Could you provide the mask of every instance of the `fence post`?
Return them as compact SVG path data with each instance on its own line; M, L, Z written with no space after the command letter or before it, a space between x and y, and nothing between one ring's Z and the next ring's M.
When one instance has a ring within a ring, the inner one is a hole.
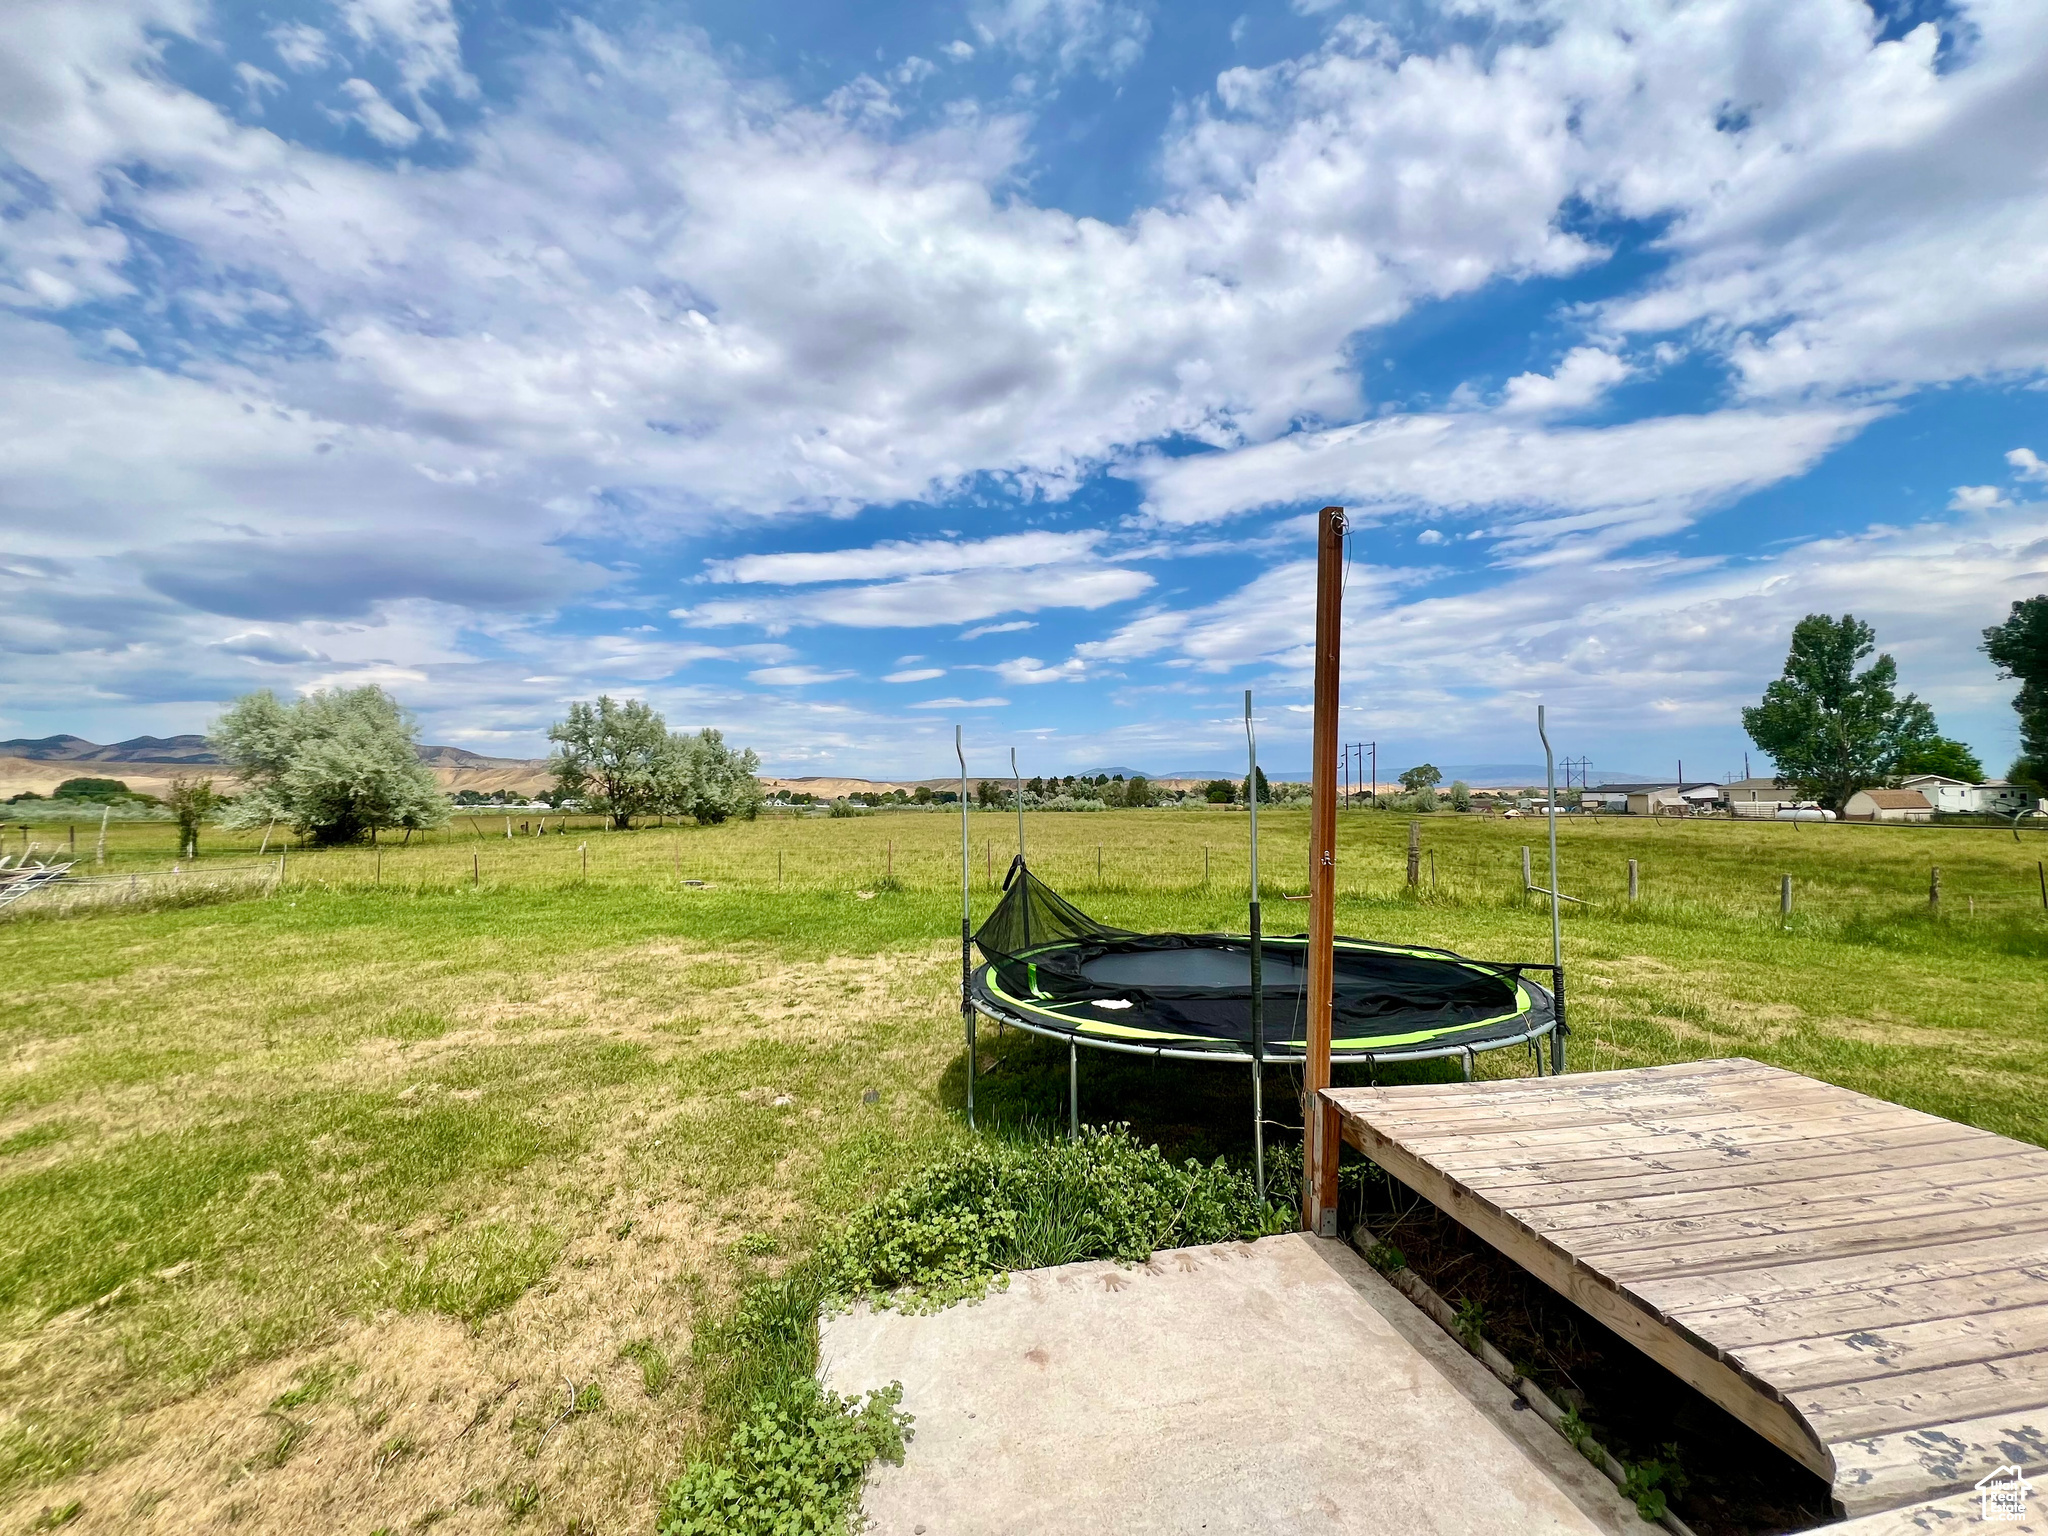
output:
M2037 861L2037 875L2040 885L2044 910L2048 910L2048 862Z
M1411 820L1408 831L1407 864L1407 883L1410 888L1418 887L1421 859L1419 821ZM1528 852L1525 848L1525 865Z
M778 888L783 885L783 851L778 848L776 857L777 879Z
M1929 891L1929 902L1931 911L1938 915L1941 901L1941 873L1938 865L1931 868Z
M1203 882L1205 886L1210 882L1210 847L1206 843L1203 847L1204 862Z
M893 880L893 838L886 842L885 863L885 877Z
M1533 888L1531 869L1531 850L1529 845L1521 845L1521 863L1523 884L1525 892Z
M579 852L581 860L582 879L587 882L588 864L588 848L587 841L579 844Z
M1780 897L1781 917L1788 920L1793 909L1793 881L1790 874L1781 876Z
M1635 902L1639 895L1639 867L1637 859L1632 858L1627 861L1627 894L1629 902Z
M1098 843L1097 872L1097 884L1099 888L1102 882L1103 862L1103 845Z
M375 870L374 883L381 887L381 847L376 847L375 852Z
M473 888L480 887L480 855L473 850Z

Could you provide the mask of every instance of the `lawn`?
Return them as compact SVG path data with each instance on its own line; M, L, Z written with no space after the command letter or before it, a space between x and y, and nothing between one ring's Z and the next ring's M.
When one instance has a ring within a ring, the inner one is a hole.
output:
M73 1529L169 1530L235 1522L252 1529L641 1531L692 1440L692 1329L882 1186L965 1132L958 990L959 819L905 813L622 832L480 815L404 847L256 854L261 835L207 837L194 874L150 878L178 861L168 825L116 824L96 865L96 827L78 827L79 868L119 878L64 915L37 915L38 895L0 920L8 1005L0 1020L0 1530L80 1506ZM2036 1142L2048 1139L2048 923L2038 885L2048 837L1989 829L1568 820L1560 829L1569 974L1575 1070L1739 1052ZM1487 958L1548 958L1548 909L1521 891L1521 844L1545 879L1541 823L1424 816L1422 885L1405 887L1406 818L1347 812L1340 831L1340 931L1445 944ZM1242 927L1244 817L1210 810L1030 816L1033 867L1092 913L1129 927ZM1237 1072L1084 1057L1083 1117L1127 1121L1174 1152L1247 1156L1246 1085ZM977 1099L986 1121L1063 1121L1065 1053L989 1034ZM1262 816L1269 930L1304 927L1305 816ZM974 902L985 912L1016 843L1015 817L978 812L971 825ZM5 852L65 834L9 829ZM1291 1111L1283 1073L1273 1073L1268 1110ZM1527 1070L1511 1051L1485 1060L1488 1073ZM1794 877L1794 914L1780 919L1779 881ZM1641 900L1626 899L1628 859L1640 861Z

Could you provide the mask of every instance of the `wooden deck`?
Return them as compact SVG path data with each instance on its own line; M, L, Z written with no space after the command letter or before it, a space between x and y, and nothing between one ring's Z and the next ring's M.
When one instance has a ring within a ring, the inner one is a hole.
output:
M1735 1059L1553 1078L1323 1091L1338 1110L1347 1142L1830 1482L1843 1514L1882 1512L1963 1489L2005 1463L2048 1477L2048 1151L1750 1061Z

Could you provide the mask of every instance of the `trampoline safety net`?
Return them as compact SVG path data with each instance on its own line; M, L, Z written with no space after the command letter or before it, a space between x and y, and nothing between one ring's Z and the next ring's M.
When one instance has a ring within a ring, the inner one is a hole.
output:
M973 979L974 1002L981 1011L1037 1032L1129 1049L1249 1055L1251 1046L1250 944L1245 935L1140 933L1100 923L1060 895L1017 859L1006 876L1004 896L973 936L986 962ZM1546 1034L1554 1019L1551 995L1510 966L1471 960L1446 950L1339 937L1334 944L1333 1054L1388 1059L1498 1048ZM1268 936L1262 945L1261 990L1268 1056L1294 1054L1305 1048L1306 935Z

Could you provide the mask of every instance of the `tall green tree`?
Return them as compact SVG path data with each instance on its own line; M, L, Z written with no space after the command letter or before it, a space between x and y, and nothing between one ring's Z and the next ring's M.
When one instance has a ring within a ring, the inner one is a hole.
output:
M695 735L674 737L677 749L688 757L688 789L681 807L701 824L716 824L732 819L754 820L764 796L758 779L759 759L751 749L737 750L727 744L717 728L704 728Z
M1442 782L1442 774L1433 764L1423 763L1399 774L1399 782L1409 792L1414 793L1427 789L1432 790Z
M165 802L178 826L178 841L181 852L196 857L198 831L204 820L221 803L211 778L190 778L179 776L174 778Z
M1983 630L1983 649L2004 678L2018 680L2021 685L2012 703L2019 717L2020 755L2007 774L2012 781L2048 789L2048 593L2014 602L2006 622Z
M630 828L633 816L683 812L688 800L691 764L688 745L672 737L662 717L644 702L601 696L594 704L580 701L570 704L567 718L552 725L547 736L557 745L549 764L558 792L609 818L616 828Z
M1935 736L1908 749L1900 758L1896 770L1899 775L1937 774L1971 783L1980 782L1985 776L1981 762L1966 743L1942 736Z
M381 828L424 829L446 823L449 804L417 752L417 727L409 715L382 689L372 685L354 689L316 690L288 706L267 689L239 698L209 733L212 745L236 770L244 786L222 819L225 826L250 828L275 819L326 844L354 842Z
M1272 787L1262 767L1255 767L1258 798L1262 805L1272 803L1274 797ZM1236 787L1236 797L1250 803L1246 785L1241 784Z
M1744 729L1776 765L1776 778L1826 807L1839 810L1851 795L1895 776L1907 754L1938 736L1933 711L1913 694L1896 695L1897 667L1887 653L1859 672L1856 666L1876 648L1873 628L1852 616L1809 614L1795 626L1782 676L1768 686L1759 705L1742 710Z

